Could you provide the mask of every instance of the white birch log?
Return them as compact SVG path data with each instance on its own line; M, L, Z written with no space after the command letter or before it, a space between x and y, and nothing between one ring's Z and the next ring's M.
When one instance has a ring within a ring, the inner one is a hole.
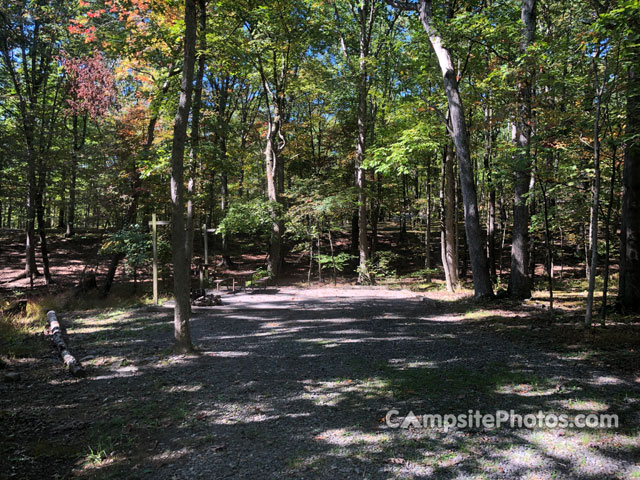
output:
M57 319L55 311L50 311L46 313L50 327L50 332L52 341L56 348L63 362L67 367L73 376L83 376L85 372L82 366L68 350L62 335L62 330L59 322Z

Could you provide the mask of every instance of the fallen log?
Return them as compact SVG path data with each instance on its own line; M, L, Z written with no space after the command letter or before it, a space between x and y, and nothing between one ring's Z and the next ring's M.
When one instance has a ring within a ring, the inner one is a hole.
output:
M79 377L84 375L84 370L82 366L68 350L62 334L62 330L59 322L57 319L55 311L49 311L47 314L50 330L51 339L59 354L63 362L67 367L73 376Z

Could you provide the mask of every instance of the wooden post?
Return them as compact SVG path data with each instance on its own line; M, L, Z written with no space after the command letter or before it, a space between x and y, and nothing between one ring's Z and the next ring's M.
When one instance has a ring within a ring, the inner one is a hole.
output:
M157 226L162 225L168 225L169 221L157 221L157 217L154 212L152 215L152 221L148 223L152 228L152 237L153 259L153 301L155 305L158 305L158 271L157 248Z
M208 242L207 225L203 223L202 230L204 249L204 264L208 266Z
M152 232L153 238L152 242L153 248L153 301L154 305L158 305L158 276L157 253L157 218L155 212L152 215Z

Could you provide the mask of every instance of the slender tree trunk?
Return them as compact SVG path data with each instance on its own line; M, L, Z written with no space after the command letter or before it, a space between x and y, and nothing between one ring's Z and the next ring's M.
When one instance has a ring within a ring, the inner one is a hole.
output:
M455 292L458 285L458 279L457 264L455 244L455 199L453 157L453 151L449 145L445 145L443 153L441 172L440 198L441 224L441 256L447 289L450 292Z
M485 144L483 161L484 165L486 180L486 188L488 192L487 225L487 250L490 274L492 283L496 283L495 234L495 205L496 201L495 188L492 181L491 163L493 139L491 124L491 110L487 102L484 107L485 126L484 135L484 140Z
M65 217L66 201L65 201L67 176L67 169L63 167L62 170L62 175L60 183L61 187L60 196L60 201L58 213L58 217L57 228L62 231L65 227Z
M46 181L46 172L42 163L40 166L38 191L36 197L36 202L37 208L36 212L38 225L38 232L40 239L40 246L43 268L43 273L46 285L50 285L52 282L52 277L51 277L46 234L46 226L44 212L44 193Z
M529 271L530 285L533 290L535 283L536 252L536 241L535 232L532 232L529 236L529 243L528 247L529 251L529 262L528 267ZM529 185L529 195L530 199L529 206L529 218L534 218L537 212L536 193L535 182L536 184L535 163L532 161L531 175Z
M66 231L65 236L68 237L72 237L75 233L76 194L78 157L80 148L79 143L78 115L74 113L72 120L72 124L73 146L71 154L71 166L69 192L69 196Z
M449 50L443 46L443 41L432 26L433 17L431 0L420 0L418 7L420 19L427 34L438 59L442 71L451 120L453 139L459 164L459 170L464 206L466 235L472 267L475 297L479 298L494 297L488 268L485 247L485 235L480 225L476 189L471 161L469 143L469 137L465 121L463 105L459 92L457 78Z
M226 213L228 208L228 177L226 172L222 172L220 177L221 185L221 210L223 217ZM232 268L233 264L229 256L228 242L228 238L226 234L222 236L221 243L221 255L220 266L227 268Z
M198 65L193 92L192 117L191 124L191 140L190 145L187 190L186 240L185 238L186 259L190 266L192 262L194 235L194 200L197 188L196 179L199 160L200 120L200 115L202 100L203 81L205 70L206 30L206 4L205 0L197 0L198 10L200 53L198 59Z
M405 243L407 234L407 224L406 220L408 200L407 195L407 187L406 174L402 173L402 206L400 222L400 227L399 244Z
M355 166L356 172L356 186L358 193L358 251L359 255L358 282L362 284L370 284L374 282L368 268L369 252L367 234L367 210L366 185L366 175L365 171L362 167L364 160L366 149L367 121L367 79L366 58L367 52L363 44L363 40L361 37L361 47L359 65L358 102L358 112L357 119L358 131Z
M196 36L196 7L195 0L185 0L185 27L184 56L179 103L174 122L171 162L172 235L172 250L174 278L174 295L175 299L174 320L174 326L175 350L179 352L188 352L194 350L191 341L189 320L190 312L190 278L185 236L184 161L184 155L187 129L191 102L192 86L194 74Z
M518 151L515 157L515 177L513 219L513 233L511 255L511 271L509 285L509 296L516 299L525 299L531 297L531 280L528 275L529 251L529 213L526 202L529 191L531 172L530 144L532 128L532 90L531 79L533 74L531 68L526 68L520 79L518 90L518 120L516 124L516 143ZM525 55L529 46L533 43L535 37L536 19L536 0L522 0L521 13L521 20L524 28L520 45L520 54Z
M27 278L39 275L36 265L35 256L35 218L37 181L36 178L36 162L35 153L32 146L31 148L28 142L27 189L26 214L26 236L25 255L26 259L25 268L25 274Z
M333 284L335 288L337 281L337 269L335 259L333 241L331 230L329 227L328 231L328 235L330 247L330 252L332 260L333 274Z
M371 219L371 224L372 232L371 239L370 256L373 256L378 249L379 237L379 230L380 204L382 196L382 174L376 172L376 194L375 198L372 198Z
M612 172L610 182L607 210L606 212L604 229L605 237L605 259L603 277L603 296L601 314L601 322L603 326L605 324L607 312L607 302L609 278L610 258L610 236L611 220L613 208L615 190L616 172L616 165L617 147L616 143L612 141Z
M623 172L623 189L620 273L618 302L625 312L640 312L640 139L640 80L640 47L636 45L630 55L632 62L628 74L627 112L626 133L628 140L625 147L625 154ZM640 21L636 18L630 20L637 32Z
M548 208L549 210L549 202L546 193L546 188L543 182L539 182L539 183L543 198L544 217L545 229L546 263L548 283L549 301L549 316L552 321L554 314L554 289L553 278L554 274L553 253L549 215Z
M318 279L319 283L323 283L322 274L322 263L320 259L321 251L321 230L320 225L317 225L317 240L316 238L317 243L318 273Z
M592 186L592 203L590 219L591 247L591 259L585 320L584 322L586 326L590 326L592 322L595 283L597 272L598 248L598 219L600 204L600 141L599 137L600 133L600 122L602 94L606 80L603 76L602 85L599 85L596 57L593 60L594 78L596 94L596 108L593 131L594 135L593 145L594 157L594 178Z
M426 174L426 216L425 239L425 269L432 269L431 256L431 214L432 210L431 187L431 158L427 157Z
M452 147L448 145L445 148L445 153L443 157L445 164L445 230L444 259L446 260L449 273L449 281L447 287L449 291L455 291L458 287L459 282L458 271L458 252L457 245L456 220L457 214L456 203L456 192L455 185L456 183L454 165L455 160Z

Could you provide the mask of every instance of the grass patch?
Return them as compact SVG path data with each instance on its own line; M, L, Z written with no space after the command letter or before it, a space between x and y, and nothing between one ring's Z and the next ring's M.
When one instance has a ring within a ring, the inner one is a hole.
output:
M42 331L44 324L43 319L32 314L28 303L27 305L27 312L21 315L7 316L0 316L0 356L8 358L20 358L36 356L42 353L46 346L46 342L36 334Z
M47 325L46 313L52 309L59 314L69 312L78 312L95 310L99 311L93 320L98 319L100 324L111 323L114 329L121 326L119 317L127 313L133 308L152 304L152 298L147 294L132 295L129 289L124 286L115 286L112 293L108 297L104 298L96 291L78 297L74 296L71 290L53 295L46 295L18 300L24 304L19 308L14 308L14 314L0 314L0 357L11 358L20 358L41 356L47 348L47 343L39 334ZM16 305L16 300L0 299L0 309L6 312ZM134 331L125 333L118 329L119 336L133 336L138 334ZM160 325L156 322L151 324L147 327L162 329L166 325ZM111 328L106 325L98 325L99 330L105 330ZM66 325L71 333L74 328L70 325ZM140 330L141 326L135 329Z

